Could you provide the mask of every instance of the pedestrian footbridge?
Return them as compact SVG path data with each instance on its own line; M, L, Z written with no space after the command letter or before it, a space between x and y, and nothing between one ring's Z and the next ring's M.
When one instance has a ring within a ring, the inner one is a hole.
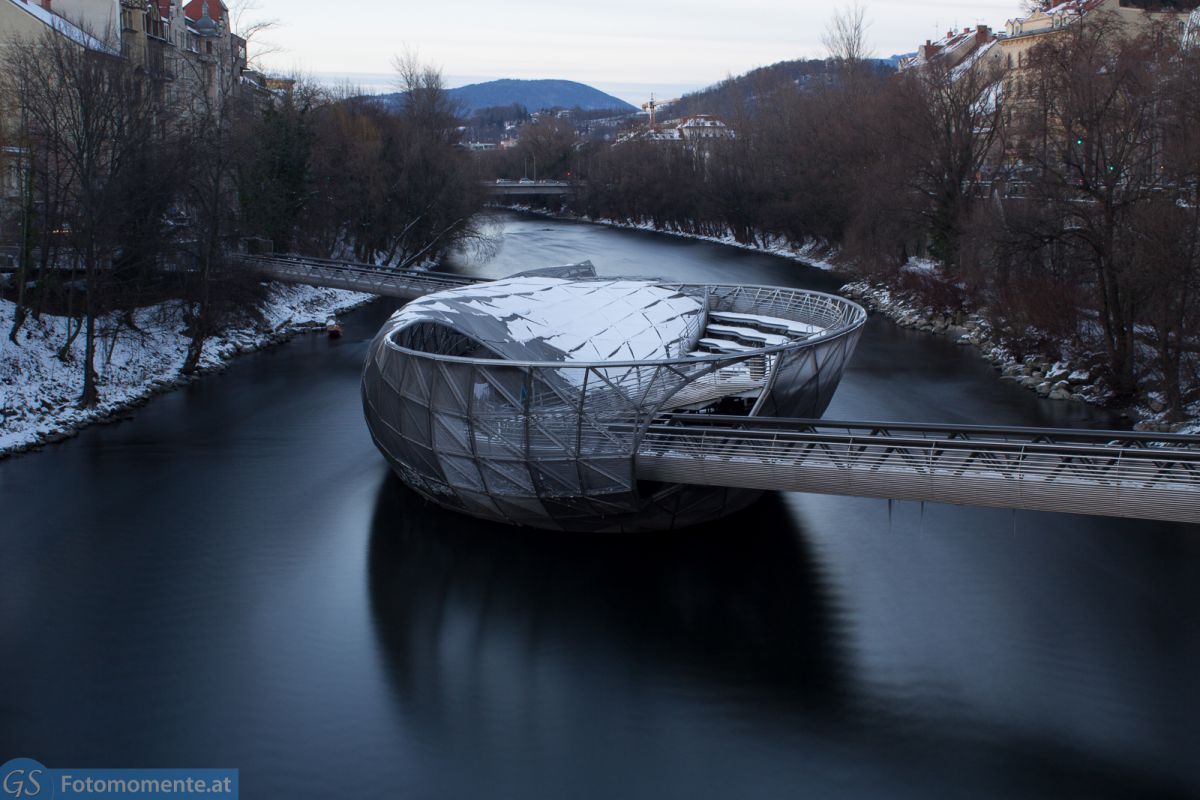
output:
M473 284L477 279L445 273L411 270L389 270L363 263L341 260L284 255L280 256L243 256L243 264L264 277L283 282L350 290L403 299L414 299L437 291Z
M1128 432L836 421L761 417L673 415L651 426L641 439L635 462L639 480L860 496L1200 523L1200 437Z

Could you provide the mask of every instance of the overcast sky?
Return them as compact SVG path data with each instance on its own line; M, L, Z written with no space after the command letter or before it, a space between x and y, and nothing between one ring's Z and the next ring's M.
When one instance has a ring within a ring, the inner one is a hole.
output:
M390 90L390 66L394 54L408 48L443 71L451 85L501 78L559 78L580 81L640 104L652 90L660 97L673 96L779 60L824 56L821 36L836 3L807 0L606 0L579 3L554 0L423 0L353 0L342 3L313 0L253 0L256 7L243 13L243 19L272 18L280 24L261 38L280 49L265 61L273 69L304 72L326 80L344 75L368 90ZM998 27L1017 12L1020 1L960 0L868 0L869 39L876 56L910 52L926 39L942 36L951 27L964 27L981 22Z

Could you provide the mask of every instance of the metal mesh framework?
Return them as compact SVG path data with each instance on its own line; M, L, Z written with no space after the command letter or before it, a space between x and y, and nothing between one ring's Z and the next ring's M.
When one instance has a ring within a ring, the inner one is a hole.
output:
M694 353L655 360L585 362L499 359L494 348L483 357L472 331L437 324L407 335L401 310L373 340L363 375L364 410L376 444L406 483L436 503L476 516L522 525L565 530L646 530L695 524L740 509L760 493L753 489L698 487L637 480L636 459L645 430L666 413L735 395L750 398L750 414L819 417L829 403L867 316L859 306L836 296L802 290L755 286L659 284L655 286L695 298L706 315L758 315L794 323L812 333L767 347L745 347L733 353Z

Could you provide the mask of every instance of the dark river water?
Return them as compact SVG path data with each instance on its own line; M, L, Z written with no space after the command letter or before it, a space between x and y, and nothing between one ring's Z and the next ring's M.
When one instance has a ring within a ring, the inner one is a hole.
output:
M238 361L228 371L156 400L125 423L91 429L69 442L0 463L0 761L26 755L52 767L237 767L248 798L1053 797L1200 796L1200 527L795 494L769 496L746 512L713 525L670 534L603 537L534 533L471 521L428 506L390 477L361 419L358 380L367 342L392 308L382 301L347 317L342 341L312 335ZM1086 407L1044 401L1007 383L967 349L872 318L827 416L836 418L1079 426L1114 424ZM590 258L601 273L837 288L836 277L775 258L703 243L567 223L506 217L502 250L486 265L461 256L453 268L491 275Z

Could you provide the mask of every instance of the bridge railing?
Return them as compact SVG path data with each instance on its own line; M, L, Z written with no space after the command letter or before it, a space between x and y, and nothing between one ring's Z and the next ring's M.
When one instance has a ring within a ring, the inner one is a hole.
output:
M864 421L845 421L821 419L724 415L677 414L664 418L661 424L676 428L735 428L741 431L777 431L840 435L862 435L943 440L994 441L1024 443L1073 443L1127 447L1167 447L1200 453L1200 436L1157 432L1101 430L1012 426Z
M813 420L678 415L648 428L636 458L638 478L714 485L906 499L1200 523L1200 439L1191 436L1103 431L868 423Z
M446 273L412 270L394 270L350 261L289 255L270 256L245 256L241 259L246 266L265 276L276 280L337 288L410 299L444 289L459 287L476 282L474 278Z

